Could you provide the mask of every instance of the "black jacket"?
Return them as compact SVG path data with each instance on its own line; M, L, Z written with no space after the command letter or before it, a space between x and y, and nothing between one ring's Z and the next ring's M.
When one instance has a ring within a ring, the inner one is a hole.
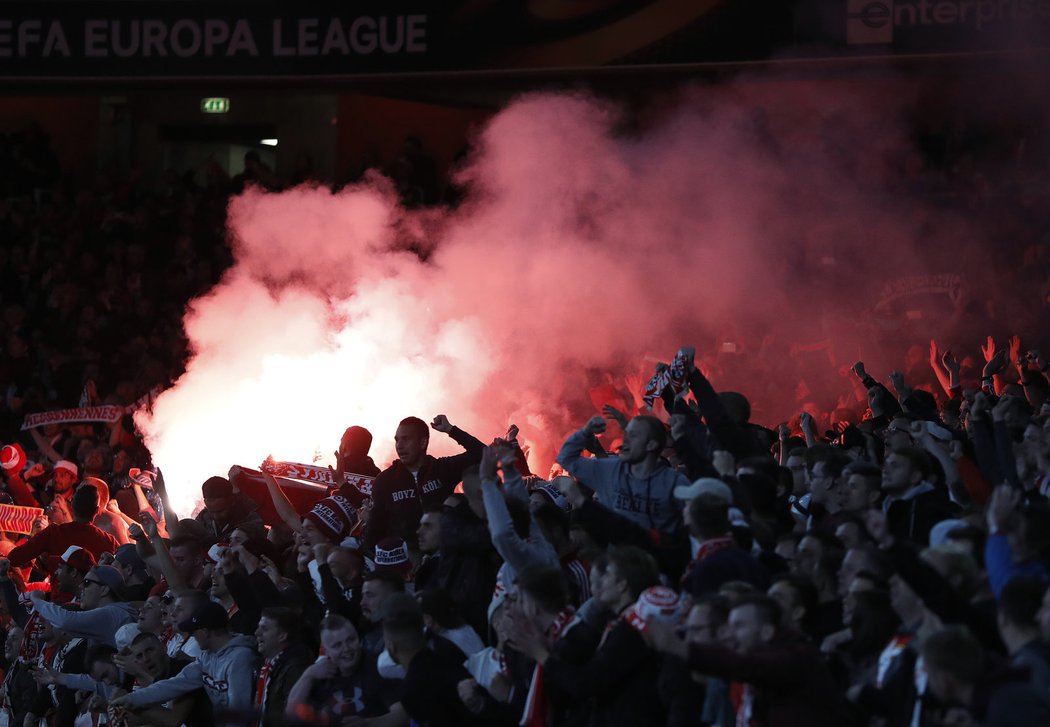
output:
M304 671L313 663L315 656L305 645L299 642L294 642L277 657L266 687L265 704L261 727L279 727L284 721L289 693Z
M887 511L888 528L897 539L914 543L922 548L928 545L930 531L934 525L955 515L959 509L951 502L945 490L936 486L932 489L908 499L897 499L892 501Z
M21 726L26 716L36 706L38 695L38 688L27 663L17 661L10 665L4 679L11 716L10 724Z
M438 507L454 490L466 468L479 462L484 446L479 440L454 426L448 435L467 450L463 454L439 458L427 455L416 479L399 459L377 476L372 485L372 510L365 533L366 546L372 547L385 537L401 537L413 548L417 543L416 531L425 507Z
M443 511L440 520L441 541L439 562L435 576L431 580L431 586L446 591L456 602L464 619L481 635L488 632L487 606L495 585L500 562L499 556L492 543L487 523L475 515L465 500L461 500L458 504Z
M584 664L571 663L555 654L548 657L543 666L546 680L555 689L563 693L573 694L578 702L588 702L590 707L589 725L607 727L663 724L665 717L657 688L660 665L659 656L648 648L641 634L625 620L621 619L612 626L593 657Z

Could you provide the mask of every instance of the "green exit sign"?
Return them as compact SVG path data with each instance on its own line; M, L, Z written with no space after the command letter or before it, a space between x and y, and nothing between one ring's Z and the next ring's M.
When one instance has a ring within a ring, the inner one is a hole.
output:
M209 97L201 99L201 112L211 114L222 114L229 112L229 98L217 97Z

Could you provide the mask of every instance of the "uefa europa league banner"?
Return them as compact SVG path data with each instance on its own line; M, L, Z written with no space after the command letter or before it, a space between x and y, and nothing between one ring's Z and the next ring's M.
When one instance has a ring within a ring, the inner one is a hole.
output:
M593 0L585 3L551 0L301 0L293 3L270 0L0 0L0 79L8 81L57 79L266 79L329 78L391 74L549 71L624 66L666 67L837 56L977 52L1048 47L1050 0Z

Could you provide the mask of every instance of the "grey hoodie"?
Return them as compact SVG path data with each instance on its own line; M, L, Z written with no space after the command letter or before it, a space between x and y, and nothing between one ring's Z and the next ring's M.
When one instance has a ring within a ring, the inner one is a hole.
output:
M596 492L602 504L648 530L655 530L664 535L671 535L680 531L683 526L681 507L672 494L677 486L687 486L691 483L685 476L668 466L660 464L649 477L639 478L631 474L630 465L615 456L602 458L586 458L581 456L589 438L588 434L581 430L572 434L566 441L557 456L557 462L582 483Z
M108 604L84 611L71 611L48 601L34 600L33 605L36 611L49 623L73 636L85 638L97 642L107 644L116 648L115 636L118 629L122 626L137 621L137 610L128 603L122 602Z
M501 569L501 577L506 584L512 583L519 572L529 567L561 567L557 552L545 537L534 519L530 518L529 539L521 539L514 530L504 493L500 491L496 481L482 481L482 489L487 521L493 543L498 553L505 561ZM528 502L529 496L520 474L512 468L505 476L504 488L507 497L513 497Z
M254 647L255 639L246 635L233 635L225 645L216 651L203 651L197 660L190 663L177 675L134 691L127 695L130 707L137 708L167 702L201 687L205 689L215 711L226 710L247 711L252 708L257 654Z

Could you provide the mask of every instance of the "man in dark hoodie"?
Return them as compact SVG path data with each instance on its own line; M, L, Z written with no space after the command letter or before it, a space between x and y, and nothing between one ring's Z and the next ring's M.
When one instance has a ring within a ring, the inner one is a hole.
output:
M372 509L365 532L366 545L373 548L379 540L389 537L400 537L414 550L417 546L417 531L424 508L440 505L454 490L466 468L479 462L484 448L483 443L451 424L444 414L436 416L431 425L437 431L447 434L466 450L463 454L439 458L428 455L429 430L425 422L412 416L401 421L395 433L395 446L399 459L377 476L372 489Z
M235 492L232 484L224 477L214 476L205 481L202 486L202 496L205 507L197 515L195 520L202 525L207 532L209 541L208 545L217 542L228 542L234 529L250 529L262 531L263 523L254 502L246 496Z
M374 477L381 472L369 455L369 453L373 438L369 430L359 426L351 426L345 430L340 442L339 448L335 453L337 468L344 472Z
M928 480L931 470L931 465L927 455L923 450L913 447L901 447L887 455L883 470L882 488L886 496L882 506L888 517L890 530L896 538L923 546L928 544L930 531L936 523L953 516L958 509L950 500L944 488L933 486Z

